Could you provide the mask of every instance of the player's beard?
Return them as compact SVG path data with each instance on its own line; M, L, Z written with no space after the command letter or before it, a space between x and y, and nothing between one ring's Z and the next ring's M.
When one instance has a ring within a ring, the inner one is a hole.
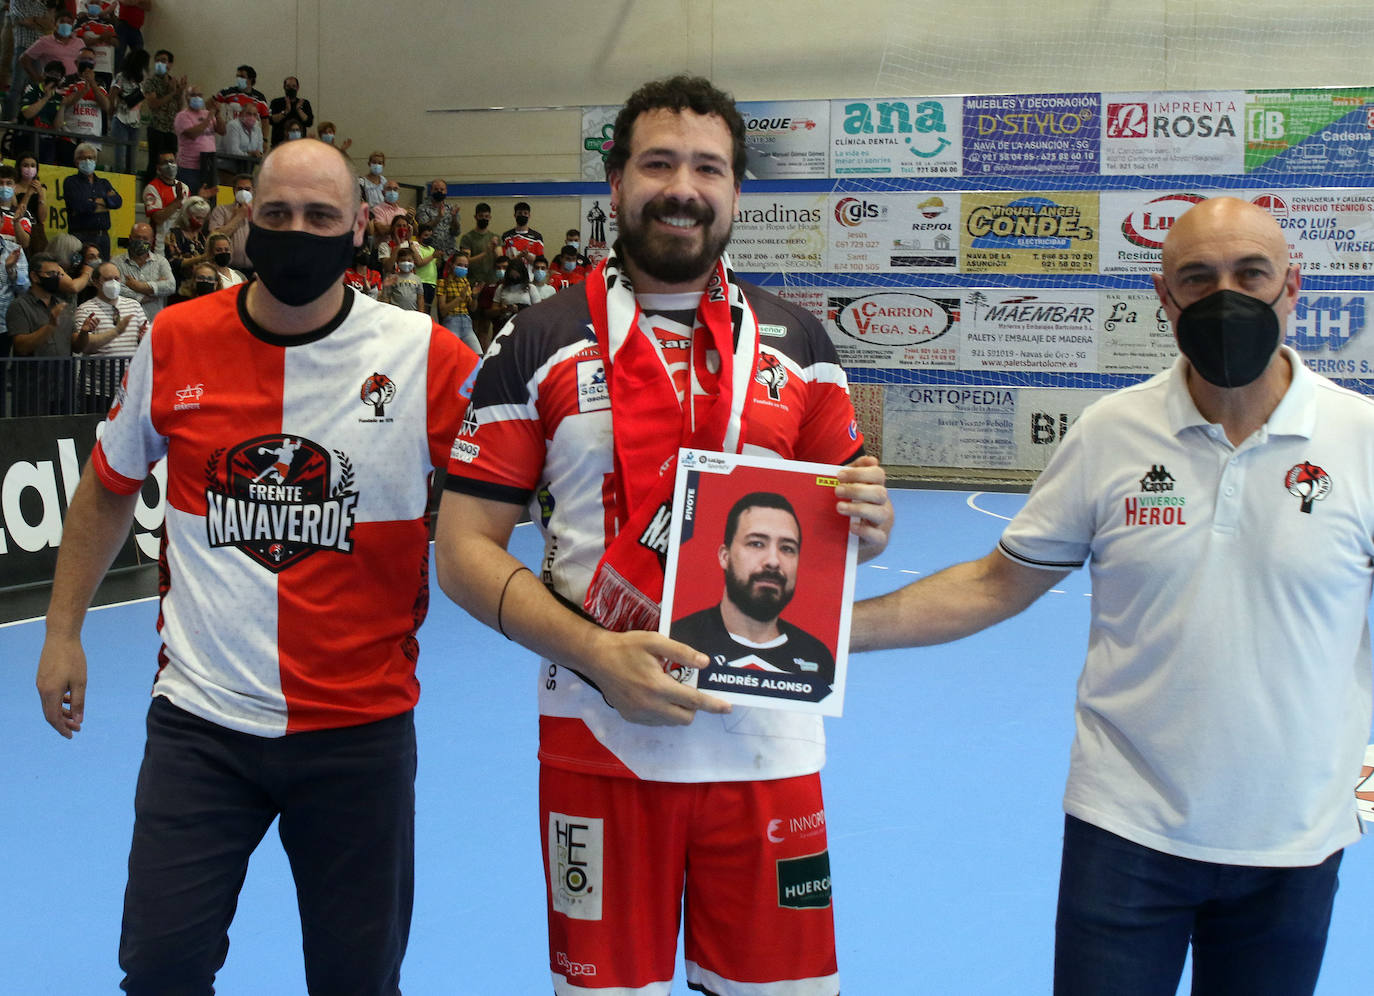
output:
M707 274L725 250L731 236L732 222L721 234L712 233L717 214L710 205L698 201L684 202L668 197L653 200L644 205L636 219L627 214L619 220L619 239L623 253L646 275L667 284L678 284L693 281ZM691 251L689 239L652 231L650 222L666 216L689 217L701 223L701 244L696 251Z
M727 597L740 611L750 618L760 622L770 622L777 618L790 602L795 592L795 588L789 588L785 578L781 573L772 571L761 571L742 579L728 568L725 574L725 589ZM778 587L755 588L756 582L773 581Z

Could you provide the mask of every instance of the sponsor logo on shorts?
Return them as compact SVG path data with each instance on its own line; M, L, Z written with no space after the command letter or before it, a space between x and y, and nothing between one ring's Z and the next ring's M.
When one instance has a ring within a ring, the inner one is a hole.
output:
M780 908L797 909L817 909L829 907L831 902L831 883L828 850L816 854L777 861L778 904Z
M572 816L551 812L548 817L549 883L553 910L572 919L598 921L602 918L603 849L604 823L603 819Z
M564 951L556 952L556 964L566 978L571 979L581 977L591 977L597 975L597 969L595 965L590 963L583 963L572 960Z

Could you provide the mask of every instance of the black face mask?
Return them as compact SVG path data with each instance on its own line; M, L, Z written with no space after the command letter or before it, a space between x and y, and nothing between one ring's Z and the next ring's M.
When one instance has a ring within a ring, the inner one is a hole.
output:
M88 70L93 70L95 67L95 63L90 61L78 61L77 66L78 72L84 72Z
M218 282L214 280L197 279L194 283L195 296L200 296L214 292L217 288Z
M141 256L148 253L150 246L148 242L144 240L132 239L128 242L128 251L130 256Z
M213 257L215 264L221 267L226 267L230 264L232 257L232 252L221 251L215 253Z
M485 230L489 225L489 219L483 218L478 218L476 221L476 226L478 230Z
M515 220L518 227L523 227L527 225L529 221L529 215L516 215Z
M1286 286L1270 303L1230 289L1219 290L1182 309L1175 325L1180 350L1203 379L1216 386L1226 388L1243 387L1253 382L1264 372L1281 339L1282 330L1273 307L1286 291Z
M446 197L446 192L432 191L431 196L432 200L436 202L442 202Z
M270 294L279 301L291 307L301 307L317 299L338 281L353 260L356 248L353 241L354 233L352 229L335 236L322 236L300 231L279 231L260 227L250 222L250 229L246 244L246 251L259 277Z
M284 91L286 97L290 99L294 99L298 94L298 90L295 88L286 88Z
M44 290L50 293L57 293L60 288L61 275L56 273L45 273L38 276L38 285Z

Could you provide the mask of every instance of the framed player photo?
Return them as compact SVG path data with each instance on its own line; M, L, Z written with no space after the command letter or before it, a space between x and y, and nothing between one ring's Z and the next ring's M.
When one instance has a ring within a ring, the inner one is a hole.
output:
M704 669L673 668L677 680L737 704L838 716L842 713L858 538L849 533L850 519L835 512L836 466L682 448L679 453L659 631L706 654L711 662Z

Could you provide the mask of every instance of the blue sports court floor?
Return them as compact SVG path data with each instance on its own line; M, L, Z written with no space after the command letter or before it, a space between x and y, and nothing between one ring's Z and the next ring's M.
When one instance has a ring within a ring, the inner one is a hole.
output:
M1071 735L1074 688L1086 637L1088 581L1081 570L1018 618L965 641L939 648L868 655L852 659L845 716L828 722L830 748L825 780L841 971L846 996L1035 994L1049 992L1063 784ZM548 993L538 830L535 818L535 662L529 654L467 618L436 591L422 641L416 904L403 985L408 996L519 996ZM84 638L91 665L85 730L68 743L43 724L32 682L43 629L38 621L0 627L0 723L8 733L0 786L0 837L8 853L0 869L0 994L113 994L120 978L115 959L134 786L155 651L155 602L92 611ZM858 596L872 595L991 548L1004 522L1025 500L1015 493L897 492L898 526L885 556L859 570ZM299 929L287 864L271 833L253 859L216 991L229 996L293 996L304 992ZM1348 852L1319 993L1330 995L1367 989L1370 939L1374 934L1374 851L1364 842ZM537 561L538 534L524 525L516 530L515 551L529 563ZM1248 774L1254 791L1265 792L1263 770Z

